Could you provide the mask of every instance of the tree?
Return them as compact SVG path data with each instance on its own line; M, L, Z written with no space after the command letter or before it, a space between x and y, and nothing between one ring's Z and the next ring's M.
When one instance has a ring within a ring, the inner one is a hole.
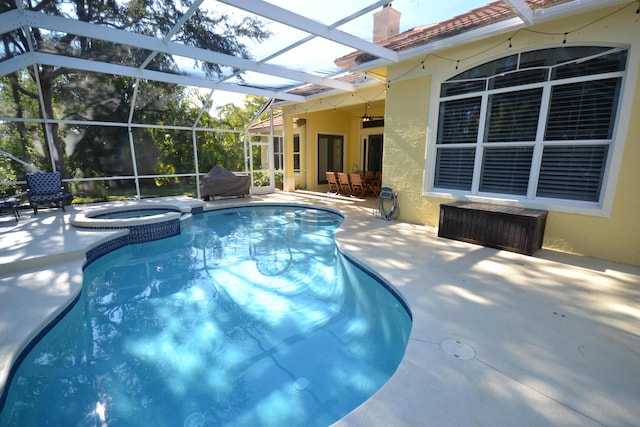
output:
M212 138L207 138L198 145L200 148L200 169L205 170L216 165L222 165L228 169L238 171L244 170L245 163L244 154L244 146L242 142L243 135L239 133L218 133ZM217 118L209 117L212 127L223 129L229 129L244 130L251 122L260 109L264 102L264 98L257 96L248 95L245 98L243 107L233 104L228 104L218 108L217 114Z
M18 73L8 77L17 118L23 118L22 97L43 101L39 104L39 117L53 119L66 118L100 120L126 120L131 104L131 95L134 82L129 78L83 73L68 68L39 65L25 70L31 81L27 83ZM171 0L134 0L124 3L107 0L75 0L71 3L55 0L25 0L24 9L60 16L67 16L82 21L154 36L163 36L173 28L183 15L179 6L186 8L192 4L189 0L178 2ZM150 52L72 34L65 34L43 31L36 27L29 27L28 34L24 27L2 35L5 59L29 52L28 40L33 41L36 50L84 58L92 58L112 63L138 66L149 56ZM175 34L173 40L224 54L247 57L249 53L242 39L263 40L270 35L256 18L247 18L238 23L214 11L198 10ZM60 127L57 123L49 123L49 129L42 125L42 133L51 140L52 153L47 154L54 159L55 167L65 177L69 177L65 149ZM158 53L146 67L157 71L175 72L177 67L175 57ZM180 90L156 83L150 83L158 95L156 102L176 97ZM220 64L201 62L196 65L210 77L222 75ZM159 118L150 105L136 106L136 118ZM16 9L16 0L0 0L0 13ZM28 145L28 132L18 124L17 131L23 147ZM101 138L107 131L101 130L87 138ZM114 141L123 141L120 135L112 136ZM35 84L39 79L40 95ZM42 144L47 151L48 144Z
M41 154L44 138L40 128L35 124L22 121L5 121L0 127L0 149L20 159L26 163L34 165L39 168L46 167L46 162L42 162L44 158ZM0 78L0 116L24 118L37 118L39 113L38 100L24 94L27 93L36 93L34 83L29 77L27 73L23 71ZM13 179L24 179L21 166L13 161L6 164L10 173L3 173L1 177L7 181L9 176Z

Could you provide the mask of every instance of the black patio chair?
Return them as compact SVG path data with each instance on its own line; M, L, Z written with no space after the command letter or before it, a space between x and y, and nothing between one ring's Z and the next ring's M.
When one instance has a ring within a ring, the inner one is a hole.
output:
M62 182L61 176L59 172L39 172L27 174L27 182L28 186L27 195L30 205L34 211L34 215L37 215L37 208L39 204L49 204L54 203L65 212L64 204L68 200L72 198L71 194L65 191Z

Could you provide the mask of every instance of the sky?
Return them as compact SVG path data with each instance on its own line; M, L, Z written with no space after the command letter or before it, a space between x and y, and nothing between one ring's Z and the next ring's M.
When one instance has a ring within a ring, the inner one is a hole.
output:
M393 8L401 12L400 25L400 33L416 27L443 21L477 7L487 4L491 0L397 0L392 2ZM294 66L300 70L319 74L331 72L334 59L349 53L355 50L316 38L314 41L270 61L273 65ZM324 24L329 25L366 7L375 1L372 0L267 0L268 2ZM267 27L273 34L269 40L263 43L250 45L252 55L259 60L305 36L303 32L275 22L269 22ZM341 30L367 40L371 41L373 26L372 12L338 28ZM244 95L235 94L219 91L214 94L214 102L217 107L231 102L242 106ZM232 8L233 13L240 17L244 14ZM259 76L248 75L252 78L259 78Z

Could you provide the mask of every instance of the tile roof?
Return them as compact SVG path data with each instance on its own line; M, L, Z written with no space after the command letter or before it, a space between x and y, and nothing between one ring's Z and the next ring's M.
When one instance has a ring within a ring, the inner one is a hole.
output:
M250 127L250 130L269 129L271 126L271 120L272 119L269 118L262 120L255 123ZM283 116L282 114L278 114L273 116L273 126L275 127L284 125L283 124Z
M438 23L413 28L381 42L380 45L396 51L402 51L454 36L478 28L486 26L517 17L516 13L503 0L498 0ZM368 62L378 58L360 51L356 51L337 59L335 63L341 67L346 68ZM524 0L532 10L544 9L573 0Z

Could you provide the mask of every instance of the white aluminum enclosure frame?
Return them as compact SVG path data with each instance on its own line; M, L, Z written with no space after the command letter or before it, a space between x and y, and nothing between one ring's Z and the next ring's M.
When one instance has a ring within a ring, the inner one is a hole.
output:
M336 27L386 5L390 1L377 1L329 26L325 26L313 20L259 0L246 2L222 1L228 4L307 32L309 36L259 61L227 55L172 41L175 34L202 5L205 0L196 0L169 32L161 38L148 36L64 17L26 10L22 2L17 2L17 9L3 13L0 22L0 32L5 33L24 28L27 33L30 27L36 27L42 30L62 32L152 51L139 67L134 67L100 61L37 51L29 39L29 52L0 61L0 77L29 67L33 68L39 92L39 100L42 106L43 100L39 82L38 65L70 68L88 72L112 74L135 78L136 83L127 123L62 120L50 117L24 119L9 117L0 117L0 122L21 121L43 124L51 156L49 160L55 170L55 162L49 125L53 123L127 127L132 158L133 176L124 176L74 179L66 182L117 179L134 179L137 196L140 197L140 179L161 177L166 175L139 175L137 167L134 140L132 130L136 128L152 127L157 129L190 130L192 134L195 169L192 174L175 174L170 176L195 176L198 198L200 175L197 156L196 132L201 131L244 133L245 172L252 174L250 151L245 130L210 129L198 127L198 122L210 105L204 104L194 123L181 126L164 126L133 123L134 111L140 80L149 80L211 90L206 102L210 102L216 90L270 98L269 106L275 101L302 102L306 98L288 91L228 83L229 75L219 80L156 71L145 68L158 53L185 57L200 61L211 62L243 71L255 72L293 81L300 85L311 84L320 86L330 90L351 93L355 91L354 85L335 79L335 75L323 77L317 75L267 63L270 58L286 52L315 37L322 37L392 61L398 61L397 53L338 30ZM273 170L270 170L271 187L273 191ZM273 152L272 142L269 147L269 157ZM271 160L270 169L274 166Z
M138 81L149 80L199 88L211 91L207 101L211 101L214 91L221 91L260 96L271 99L275 108L294 103L299 103L338 93L353 94L362 84L349 83L339 78L350 73L363 74L372 70L438 50L469 39L477 40L572 14L577 4L583 12L604 5L622 4L625 0L576 0L550 7L540 13L531 9L524 0L503 0L514 13L515 18L400 52L367 41L339 29L345 24L390 4L390 0L363 2L363 7L329 25L263 0L218 0L225 5L303 32L306 36L286 46L280 46L271 53L256 60L218 53L176 41L175 36L197 11L206 6L205 0L195 0L166 34L155 37L82 21L72 18L25 10L23 1L18 0L16 9L0 14L0 32L5 33L35 27L45 31L66 33L146 50L150 52L145 60L134 66L109 63L96 58L86 59L63 54L38 51L29 40L28 52L12 53L0 61L0 77L32 67L38 83L38 65L72 68L88 72L103 73L132 77ZM271 59L288 52L315 38L319 38L357 50L375 59L344 70L324 74L301 71L290 66L275 65ZM233 74L216 78L150 70L148 66L157 54L174 55L196 61L213 63L236 70ZM233 78L244 72L256 73L287 81L289 85L276 88L248 81L244 84L232 83ZM207 102L203 107L195 122L169 128L192 131L193 135L195 164L197 165L196 131L222 131L200 128L198 124L203 112L211 107ZM28 119L17 119L13 117L0 117L0 122L20 120L44 123L48 145L53 143L47 124L66 122L52 117L43 117ZM86 125L123 126L131 130L137 127L163 127L133 122L134 99L127 123L77 122ZM312 84L320 88L309 95L301 95L296 89ZM156 176L141 176L133 170L139 197L139 179ZM193 173L199 179L200 172L196 167ZM50 161L53 166L56 162L51 157Z

